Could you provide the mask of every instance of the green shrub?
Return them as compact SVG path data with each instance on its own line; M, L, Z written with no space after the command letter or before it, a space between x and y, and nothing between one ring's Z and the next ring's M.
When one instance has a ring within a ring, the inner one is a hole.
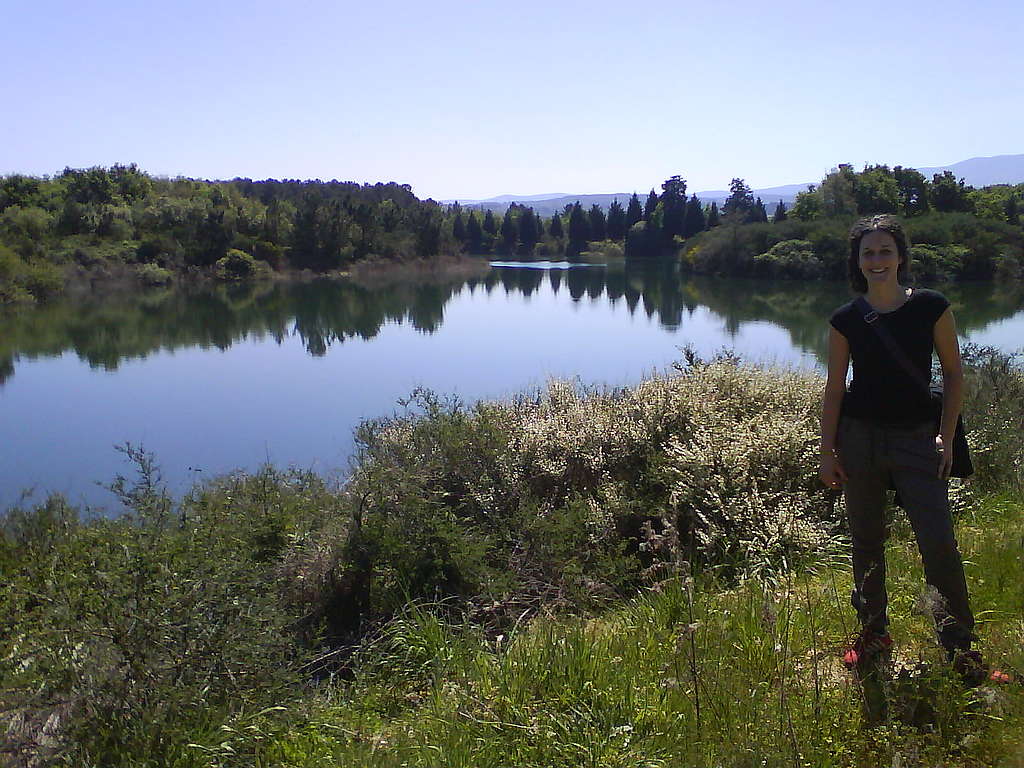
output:
M137 277L142 284L148 286L161 286L170 283L172 279L172 273L168 270L152 263L147 263L139 266L136 271Z
M785 240L775 244L766 252L753 257L759 272L775 277L794 278L813 278L820 277L825 269L822 262L815 253L812 243L806 240Z
M970 256L970 252L966 247L958 245L915 245L910 248L911 270L915 278L930 282L939 282L955 280L960 277Z
M124 519L81 522L58 496L30 510L15 510L6 517L0 538L0 561L4 566L4 583L0 589L0 707L4 727L18 752L44 759L55 750L76 764L162 764L167 755L184 752L186 744L215 731L229 714L272 704L281 685L294 681L295 649L276 589L276 561L286 541L288 508L285 502L297 478L279 475L249 478L250 487L221 480L176 510L162 488L150 456L129 446L124 449L140 470L138 481L117 480L112 487L130 512ZM233 489L248 503L233 503ZM261 479L268 489L259 494Z
M216 262L215 269L215 274L218 279L226 281L242 280L264 275L268 270L265 263L258 262L249 254L236 249L229 249L227 254Z

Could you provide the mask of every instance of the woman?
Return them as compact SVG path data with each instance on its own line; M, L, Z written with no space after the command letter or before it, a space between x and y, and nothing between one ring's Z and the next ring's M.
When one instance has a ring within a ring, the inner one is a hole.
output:
M908 241L897 218L885 215L860 220L850 229L849 278L854 291L864 296L869 307L855 299L837 310L830 319L828 368L821 426L820 478L827 487L844 490L853 548L854 587L853 601L863 629L843 658L849 665L890 650L892 641L887 628L884 545L886 536L885 509L888 489L894 486L913 526L928 582L938 593L932 605L940 642L958 671L973 679L984 674L979 652L970 650L974 624L960 555L953 531L947 489L952 462L953 436L962 404L963 376L954 319L947 300L936 291L906 286L909 273ZM922 385L892 355L871 322L882 324L912 364L924 373L930 373L933 348L942 367L944 394L941 421L937 434L929 398ZM853 379L848 392L845 378L852 358Z

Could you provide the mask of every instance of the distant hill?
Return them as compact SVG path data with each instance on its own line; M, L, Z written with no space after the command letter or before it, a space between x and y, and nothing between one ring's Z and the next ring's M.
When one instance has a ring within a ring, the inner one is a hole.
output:
M977 187L999 184L1013 184L1024 183L1024 154L974 158L943 166L917 168L929 179L935 174L949 170L968 184ZM531 205L537 214L549 216L578 201L588 210L595 203L606 209L617 199L625 208L632 192L605 194L573 194L557 193L526 195L503 195L483 200L458 200L464 207L503 213L513 201ZM775 206L780 200L788 206L794 202L797 193L806 190L810 184L819 184L821 179L810 182L754 189L753 194L762 199L766 206ZM699 199L706 204L716 201L720 207L730 193L726 190L707 190L695 192ZM649 192L637 190L642 203Z

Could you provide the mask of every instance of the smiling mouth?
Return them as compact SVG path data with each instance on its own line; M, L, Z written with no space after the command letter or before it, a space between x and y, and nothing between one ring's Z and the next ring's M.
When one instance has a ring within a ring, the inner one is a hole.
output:
M876 269L870 269L869 271L874 274L881 274L885 273L888 269L889 268L880 268Z

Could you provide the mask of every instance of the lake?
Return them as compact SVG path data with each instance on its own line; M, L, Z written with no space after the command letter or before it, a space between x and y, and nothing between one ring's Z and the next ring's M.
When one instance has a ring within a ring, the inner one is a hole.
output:
M328 280L85 294L0 318L0 507L16 503L22 490L34 488L33 501L58 490L76 504L117 507L113 495L100 485L132 470L114 446L128 442L153 452L173 493L182 494L197 480L269 462L312 469L327 475L345 475L353 449L352 430L360 420L390 414L418 386L470 400L499 397L544 386L548 377L575 378L586 384L615 387L632 384L651 372L668 370L687 344L705 358L728 348L747 360L823 368L828 314L850 297L843 284L687 278L659 264L601 265L497 262L473 277L377 277L371 282ZM1024 286L947 286L963 339L1012 351L1024 344Z

